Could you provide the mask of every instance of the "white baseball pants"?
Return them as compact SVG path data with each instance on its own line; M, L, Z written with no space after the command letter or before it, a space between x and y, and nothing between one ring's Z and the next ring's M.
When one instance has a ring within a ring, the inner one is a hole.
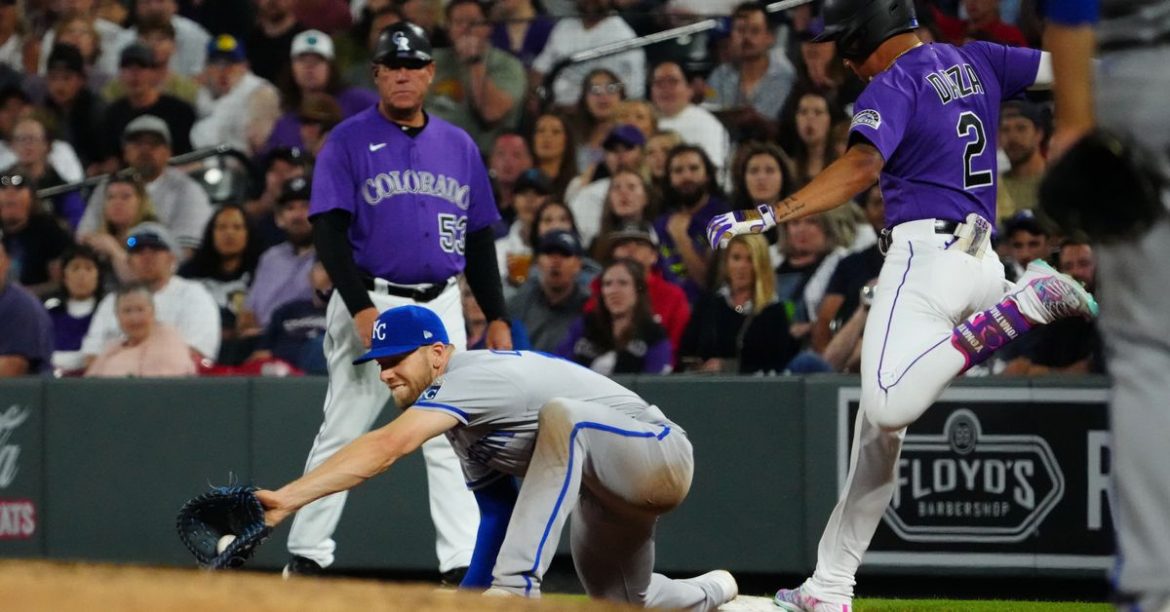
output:
M880 274L864 333L861 369L862 397L856 423L846 483L820 540L816 570L804 586L807 592L827 602L848 603L852 599L856 571L896 487L896 471L906 427L924 413L965 365L964 356L950 344L954 327L975 312L985 310L1002 300L1009 285L1004 280L1004 268L993 250L989 248L981 259L945 248L955 237L934 232L934 218L900 224L893 229L893 238Z

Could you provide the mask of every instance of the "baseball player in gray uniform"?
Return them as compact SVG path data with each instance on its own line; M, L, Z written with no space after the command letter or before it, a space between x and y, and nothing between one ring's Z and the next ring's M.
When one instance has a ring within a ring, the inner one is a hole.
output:
M1001 101L1020 95L1027 88L1052 84L1051 59L1041 51L977 42L960 47L923 43L913 31L918 27L913 0L828 0L824 6L825 30L817 40L834 41L846 64L868 84L855 104L847 152L795 194L776 205L716 216L708 225L708 237L717 246L736 234L764 232L777 223L835 208L879 180L886 202L886 228L882 233L884 260L865 330L861 368L862 395L845 485L819 542L816 570L799 588L778 590L773 602L784 610L806 612L850 611L856 571L896 488L896 468L906 428L930 407L954 377L991 356L995 350L1033 328L1067 316L1095 316L1098 305L1079 283L1036 260L1016 286L1004 281L1004 267L988 244L995 221L995 147Z
M479 150L464 131L422 111L425 94L435 73L429 43L421 28L402 21L381 31L374 54L372 70L381 102L351 117L334 128L318 158L309 205L317 251L337 290L328 305L324 349L330 375L323 422L307 460L306 471L313 469L350 441L367 432L390 396L372 364L353 364L353 360L367 348L378 312L414 303L432 309L452 332L451 343L460 348L466 343L457 276L463 273L488 320L487 347L510 350L511 344L491 226L499 217ZM439 569L452 581L470 563L478 521L477 503L463 485L457 458L446 441L438 437L424 446L432 517L436 528ZM341 494L322 500L298 514L290 532L288 573L316 573L333 562L335 545L331 537L340 518L346 495Z
M403 411L394 421L355 440L303 477L279 489L256 493L267 509L266 522L274 526L312 500L354 487L384 470L428 440L444 434L457 451L468 486L475 492L483 515L475 557L463 585L489 588L492 594L537 597L567 518L572 514L571 547L577 573L589 596L645 606L704 611L713 610L737 597L738 585L729 573L719 569L691 579L671 579L653 572L656 518L683 502L694 475L692 449L686 433L654 406L612 380L561 358L529 351L456 351L441 320L431 310L407 305L382 313L374 324L372 348L356 362L377 361L384 382ZM514 478L524 478L517 492Z
M1067 80L1069 87L1056 87L1057 127L1052 148L1064 149L1096 124L1112 132L1132 138L1144 159L1146 178L1151 189L1152 225L1127 238L1093 246L1098 254L1098 275L1103 307L1100 320L1113 387L1110 401L1113 492L1111 499L1118 549L1114 580L1121 611L1170 611L1170 470L1166 466L1166 431L1170 430L1170 412L1165 401L1170 395L1170 315L1170 214L1170 125L1164 108L1170 89L1170 4L1163 0L1066 0L1046 3L1050 26L1045 39L1056 60L1058 84ZM1122 219L1144 217L1143 205L1119 193L1114 200L1087 200L1082 206L1106 208L1114 226ZM1088 183L1123 180L1102 175L1102 165L1076 168L1073 177L1054 166L1052 179L1076 183L1078 174ZM1094 29L1100 51L1093 92Z

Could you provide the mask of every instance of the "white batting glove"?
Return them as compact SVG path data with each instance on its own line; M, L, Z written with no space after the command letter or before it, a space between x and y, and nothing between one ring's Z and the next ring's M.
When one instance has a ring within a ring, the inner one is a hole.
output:
M749 209L720 214L712 218L706 228L708 240L713 249L724 248L734 236L745 234L759 234L767 231L777 225L775 214L771 206L767 204L758 204L755 209Z

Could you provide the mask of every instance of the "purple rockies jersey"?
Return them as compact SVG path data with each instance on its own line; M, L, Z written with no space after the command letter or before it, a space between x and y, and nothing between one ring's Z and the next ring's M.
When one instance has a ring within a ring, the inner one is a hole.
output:
M313 176L310 216L339 208L353 214L349 235L356 265L369 274L399 284L438 283L464 271L465 234L493 225L499 218L487 173L477 147L464 131L432 115L420 134L412 138L372 107L340 123L331 133L317 160Z
M996 142L1001 101L1017 96L1036 81L1040 51L975 41L960 48L945 44L924 45L910 50L868 84L856 103L850 133L862 136L878 149L886 161L879 182L885 199L887 228L912 220L931 218L961 221L974 211L995 224L997 165Z

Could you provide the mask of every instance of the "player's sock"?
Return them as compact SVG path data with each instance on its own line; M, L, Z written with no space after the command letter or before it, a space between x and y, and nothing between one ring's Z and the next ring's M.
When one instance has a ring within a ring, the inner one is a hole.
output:
M1035 326L1021 313L1021 309L1013 297L1008 297L989 309L975 314L956 326L952 334L951 343L965 357L965 364L960 373L986 360L998 349Z

